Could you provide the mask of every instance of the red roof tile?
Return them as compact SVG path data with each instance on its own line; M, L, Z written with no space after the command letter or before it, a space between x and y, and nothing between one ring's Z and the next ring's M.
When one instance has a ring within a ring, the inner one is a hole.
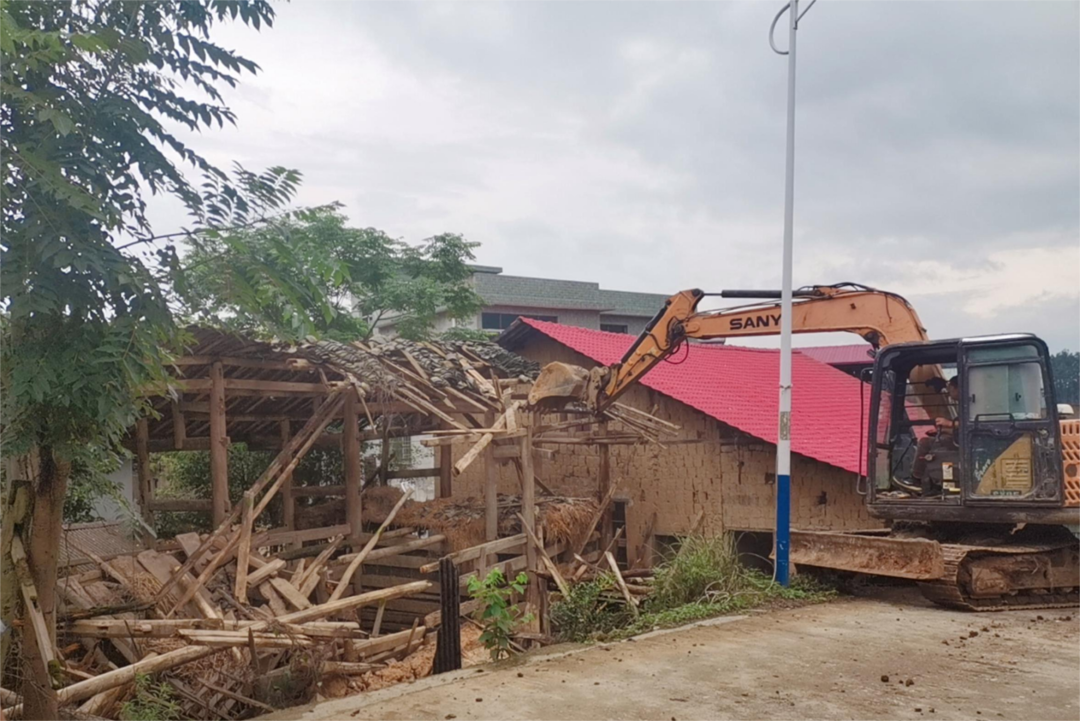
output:
M721 345L691 344L688 350L680 350L672 361L660 364L642 379L642 384L707 414L744 432L771 443L777 440L779 354L777 350ZM865 418L860 415L860 381L838 370L797 352L793 356L793 380L792 451L852 472L860 469L859 442ZM635 339L630 336L522 318L521 322L601 364L616 363ZM863 400L868 404L868 391Z
M805 347L794 349L818 361L831 365L844 365L865 364L870 366L873 362L873 357L868 353L873 349L869 344L862 343L849 345Z

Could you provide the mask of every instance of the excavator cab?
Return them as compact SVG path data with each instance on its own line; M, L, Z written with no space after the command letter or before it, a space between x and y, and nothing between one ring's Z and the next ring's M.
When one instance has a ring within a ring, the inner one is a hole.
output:
M873 373L868 438L870 442L867 462L870 511L879 517L919 520L948 520L961 518L988 522L1023 521L1023 510L1062 505L1061 441L1047 347L1036 336L1021 334L942 341L903 343L884 348L877 357Z

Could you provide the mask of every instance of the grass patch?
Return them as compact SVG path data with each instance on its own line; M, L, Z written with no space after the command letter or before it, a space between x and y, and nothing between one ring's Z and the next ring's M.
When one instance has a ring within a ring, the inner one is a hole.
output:
M698 536L687 538L673 557L656 568L653 590L643 601L640 614L636 619L618 593L613 576L606 574L572 587L570 596L552 605L551 618L562 641L617 640L659 628L667 628L778 602L816 602L831 598L836 592L807 577L797 577L789 588L784 588L762 573L742 566L738 561L733 536L726 534L709 538Z

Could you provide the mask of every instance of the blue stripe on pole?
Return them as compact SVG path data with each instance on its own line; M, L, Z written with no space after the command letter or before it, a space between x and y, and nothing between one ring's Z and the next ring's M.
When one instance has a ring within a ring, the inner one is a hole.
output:
M790 474L777 475L776 529L775 576L777 583L785 587L789 586L790 526Z

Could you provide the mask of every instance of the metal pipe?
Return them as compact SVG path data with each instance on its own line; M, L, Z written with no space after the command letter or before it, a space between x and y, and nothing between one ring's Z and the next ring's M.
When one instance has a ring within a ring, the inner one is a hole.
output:
M776 462L776 486L775 577L780 586L788 586L790 579L790 504L791 482L790 471L792 390L792 289L795 124L797 33L799 14L799 0L791 0L788 6L789 25L787 103L786 168L781 303L781 343L779 377L779 408Z

